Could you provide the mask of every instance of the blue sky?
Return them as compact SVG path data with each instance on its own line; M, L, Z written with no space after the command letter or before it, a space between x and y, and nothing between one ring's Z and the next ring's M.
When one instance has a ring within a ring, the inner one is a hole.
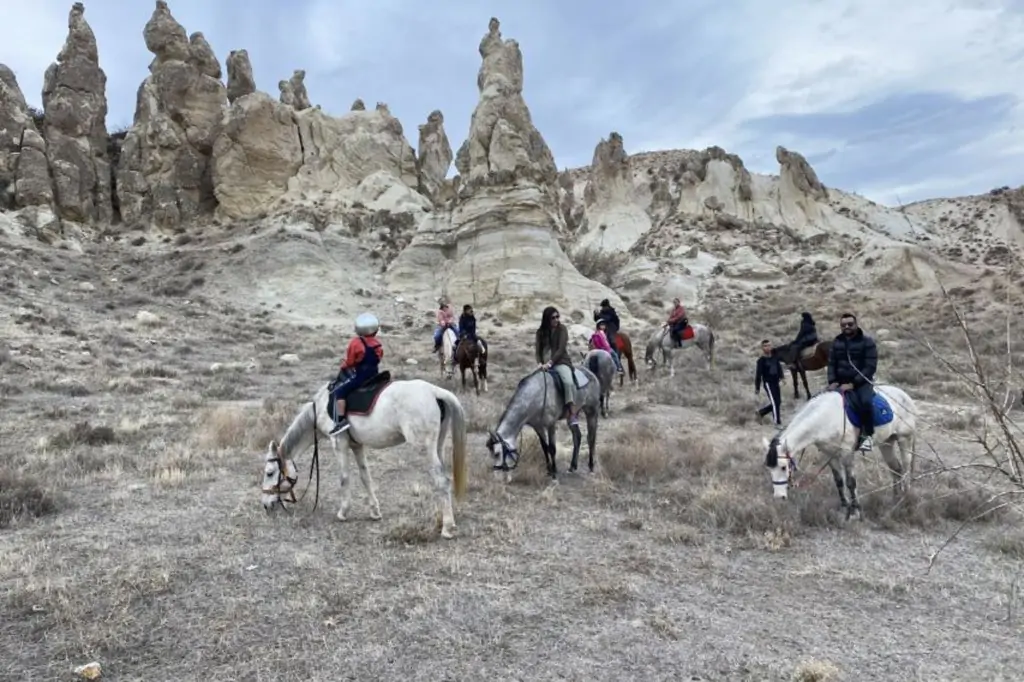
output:
M525 56L525 99L560 168L589 164L595 144L613 130L623 135L627 151L718 146L739 154L753 172L777 173L774 151L778 143L807 155L825 184L857 192L884 203L980 192L1024 182L1024 0L785 0L692 0L677 3L631 0L627 3L458 0L428 3L405 0L169 0L170 10L188 32L202 31L222 61L231 49L248 49L259 88L277 96L277 81L304 67L310 99L332 113L344 113L355 98L387 102L415 147L417 127L433 109L442 109L453 148L463 142L476 101L477 46L492 15L501 19L503 36L518 40ZM86 0L86 15L98 38L101 63L108 76L109 128L129 124L137 90L150 60L141 32L155 5L144 0ZM8 2L0 30L0 60L15 70L29 102L39 104L43 73L63 44L70 1Z

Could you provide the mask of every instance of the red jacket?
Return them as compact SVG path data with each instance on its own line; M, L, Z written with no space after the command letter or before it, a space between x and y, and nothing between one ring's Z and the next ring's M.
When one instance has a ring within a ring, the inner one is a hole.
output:
M675 306L670 315L667 323L671 325L679 322L686 317L686 312L684 307L680 303L680 305Z
M373 336L357 337L351 339L348 345L345 358L340 366L343 370L356 367L362 360L365 354L364 340L375 351L379 359L383 359L383 349L381 343L377 337Z

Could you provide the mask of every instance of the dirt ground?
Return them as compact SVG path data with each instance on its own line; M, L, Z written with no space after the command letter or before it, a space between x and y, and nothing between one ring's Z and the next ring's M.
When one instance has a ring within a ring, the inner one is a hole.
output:
M356 475L351 521L338 523L337 464L323 441L319 507L312 512L312 493L290 512L267 514L258 501L263 452L319 384L334 374L348 324L299 326L274 310L241 307L218 292L232 288L226 248L191 244L161 247L113 245L79 254L68 251L7 249L0 288L0 411L0 655L6 680L67 680L75 666L97 660L106 680L930 680L1017 679L1024 662L1019 587L1024 547L1019 515L1005 509L968 522L929 569L929 558L963 522L983 510L998 482L939 471L941 463L969 461L971 431L981 423L951 377L898 329L911 326L951 353L956 340L926 301L879 304L861 319L869 331L890 328L883 375L909 389L924 413L914 491L895 505L877 452L860 466L865 521L845 525L833 513L839 498L827 472L783 504L773 501L760 440L773 430L755 421L752 370L759 337L792 335L801 305L790 292L770 291L715 309L720 338L716 368L708 371L696 350L680 356L676 380L653 377L641 366L641 387L617 390L598 434L598 474L562 474L558 487L547 484L532 434L523 436L524 461L511 485L493 477L483 441L529 362L528 337L480 323L492 346L490 393L480 397L458 390L470 416L470 496L457 507L458 538L446 542L436 536L425 457L408 446L370 453L384 518L372 522ZM431 356L427 312L408 326L387 325L383 334L390 369L441 383ZM843 302L818 314L824 333ZM560 470L568 469L565 428L561 429ZM999 329L981 304L972 313ZM298 456L304 486L310 452ZM787 420L793 409L791 386L784 390ZM821 373L809 377L814 391L825 382Z

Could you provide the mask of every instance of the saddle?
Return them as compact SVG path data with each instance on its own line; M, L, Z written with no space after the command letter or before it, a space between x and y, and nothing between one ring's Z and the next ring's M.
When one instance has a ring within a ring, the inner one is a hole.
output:
M813 357L817 349L817 345L816 343L812 345L804 348L800 351L799 355L799 359L804 360L809 359Z
M346 416L357 415L361 416L370 415L381 393L393 381L389 370L380 372L361 386L350 393L346 401ZM328 405L329 416L336 421L339 416L335 414L336 402L332 399Z
M681 346L682 342L694 338L695 334L693 327L688 323L678 335L674 330L671 331L671 335L677 346Z
M873 399L873 406L874 425L877 427L886 425L892 422L894 418L894 414L888 401L880 394L876 392ZM850 422L854 427L859 429L862 424L859 416L855 411L851 403L845 394L843 394L844 409L847 417Z
M552 369L547 371L554 383L557 394L564 404L565 400L565 392L563 382L554 369ZM575 387L577 390L587 386L590 380L588 376L580 370L574 367L572 371Z

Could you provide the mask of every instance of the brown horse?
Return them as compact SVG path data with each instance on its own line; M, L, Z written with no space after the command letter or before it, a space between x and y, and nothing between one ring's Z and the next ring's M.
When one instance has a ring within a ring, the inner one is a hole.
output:
M794 399L799 399L799 388L797 382L797 372L801 376L808 401L811 397L806 376L806 371L816 371L827 368L832 341L821 341L815 346L813 355L797 359L797 354L791 342L774 348L771 354L785 364L791 373L794 390Z
M482 339L478 339L478 343L472 343L465 339L461 339L457 346L455 356L461 375L463 391L466 389L466 369L470 370L472 374L475 393L479 395L481 381L485 392L487 392L487 343Z
M615 334L615 345L621 356L626 358L629 376L632 383L637 383L637 372L633 354L633 351L630 337L624 332L620 331ZM620 388L623 384L624 376L620 374L619 376Z

